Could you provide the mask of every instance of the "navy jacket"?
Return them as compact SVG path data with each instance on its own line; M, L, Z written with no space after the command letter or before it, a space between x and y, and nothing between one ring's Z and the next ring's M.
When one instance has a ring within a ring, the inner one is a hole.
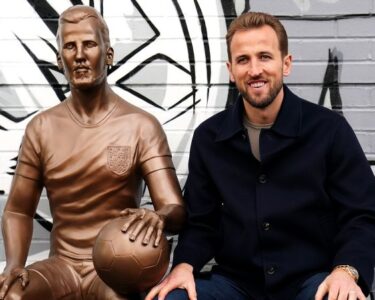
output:
M179 240L174 256L174 265L184 261L194 266L194 271L199 271L210 259L215 258L217 264L214 271L228 276L236 281L254 299L274 299L285 300L294 299L301 284L314 273L325 271L330 272L335 265L348 264L358 269L360 276L359 285L367 294L373 279L375 248L375 182L373 173L352 129L342 116L325 108L299 98L284 85L285 95L281 109L272 128L262 130L260 136L260 147L261 163L252 156L246 130L243 125L243 100L237 100L233 107L221 112L202 123L195 131L191 147L188 177L184 196L188 211L188 223Z

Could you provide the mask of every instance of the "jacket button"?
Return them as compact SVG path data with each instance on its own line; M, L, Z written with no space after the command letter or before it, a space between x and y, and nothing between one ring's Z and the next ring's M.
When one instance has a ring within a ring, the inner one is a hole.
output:
M259 175L258 179L259 183L263 184L267 182L267 176L264 174L260 174L262 175Z
M268 222L264 222L262 225L264 231L267 231L271 229L271 224Z
M271 266L271 267L268 268L266 272L267 272L268 275L274 275L276 270L275 269L275 268Z

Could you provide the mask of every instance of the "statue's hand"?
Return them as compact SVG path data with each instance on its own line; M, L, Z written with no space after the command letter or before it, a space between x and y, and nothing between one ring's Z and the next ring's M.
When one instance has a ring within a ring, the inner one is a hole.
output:
M8 271L6 267L4 271L0 276L0 299L4 299L10 287L14 284L17 279L21 281L20 282L23 289L24 288L28 285L29 281L29 275L27 270L23 267L16 267L9 270Z
M143 239L142 243L146 245L148 244L154 232L156 231L156 238L154 244L155 247L158 246L162 235L165 224L164 217L151 210L143 208L133 209L135 208L129 208L124 210L119 214L122 216L128 216L122 228L122 232L129 232L130 238L133 241L137 239L141 231L146 227L146 233Z

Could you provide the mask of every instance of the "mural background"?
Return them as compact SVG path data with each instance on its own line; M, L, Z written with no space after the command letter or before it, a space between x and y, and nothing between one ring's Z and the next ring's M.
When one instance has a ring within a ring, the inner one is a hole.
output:
M278 16L289 33L290 49L294 59L292 74L285 80L294 92L311 101L331 108L344 115L354 129L371 165L375 165L375 15L375 0L352 1L348 0L176 0L121 0L82 1L76 0L13 0L0 3L0 211L4 207L16 162L17 153L25 127L33 115L62 101L69 93L68 85L55 62L57 19L61 11L74 4L84 4L95 6L104 16L109 26L116 64L110 71L108 79L115 91L130 102L154 114L163 125L168 137L180 183L183 188L186 179L188 154L193 130L204 120L232 103L237 91L230 84L225 64L226 58L225 34L230 21L236 16L247 10L268 12ZM29 258L30 262L46 256L49 245L48 237L51 224L47 200L43 195L38 208ZM0 266L4 264L4 249L0 239ZM146 190L142 205L149 204L149 198Z

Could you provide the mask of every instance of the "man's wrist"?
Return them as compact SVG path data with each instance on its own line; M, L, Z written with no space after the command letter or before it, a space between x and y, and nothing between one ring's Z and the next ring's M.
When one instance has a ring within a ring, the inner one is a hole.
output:
M341 270L345 272L354 279L355 282L358 282L359 276L359 272L358 274L357 268L356 270L353 266L347 265L338 265L334 267L333 271L337 270Z
M188 271L193 272L193 266L188 263L180 263L176 266L179 266L179 268L182 268Z

